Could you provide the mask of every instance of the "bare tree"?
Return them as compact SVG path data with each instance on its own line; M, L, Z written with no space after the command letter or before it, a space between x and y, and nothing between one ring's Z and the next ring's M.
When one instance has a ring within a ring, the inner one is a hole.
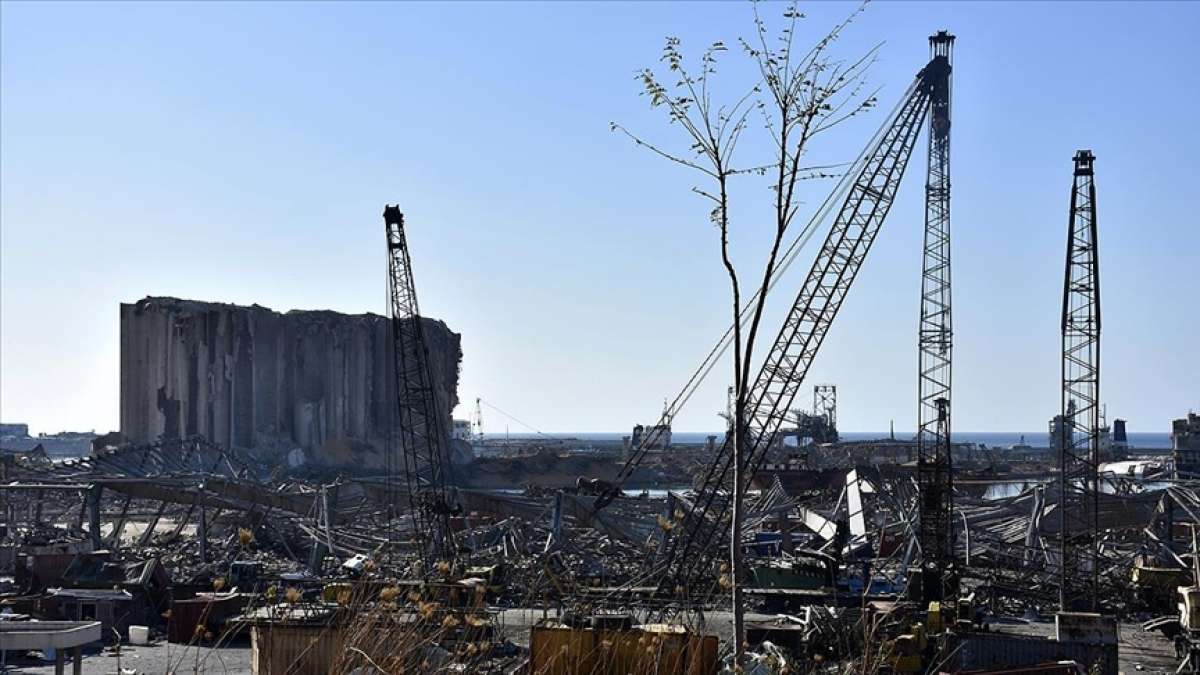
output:
M713 203L709 217L719 234L721 258L732 292L734 406L731 444L734 460L730 582L734 619L734 646L737 663L742 663L745 650L742 593L743 568L741 543L744 499L750 476L745 476L750 370L770 283L777 271L781 246L800 205L796 188L801 181L828 176L836 164L817 165L806 162L810 140L875 105L875 95L863 92L864 75L874 61L878 47L851 61L838 60L831 55L832 45L865 7L865 3L806 50L797 47L797 30L805 17L793 2L783 12L783 27L773 37L755 3L753 12L754 36L739 40L741 51L757 68L758 77L727 103L714 103L713 84L719 56L729 50L722 41L706 47L696 68L688 69L678 38L667 37L661 59L668 72L661 76L648 67L637 74L651 106L665 110L669 124L682 130L688 148L682 151L648 141L615 122L612 127L656 155L702 174L705 183L691 190ZM738 175L767 178L775 218L772 242L748 304L743 308L743 281L730 256L730 183ZM734 155L747 130L760 128L769 140L770 155L762 162L738 163ZM761 116L761 125L751 125L751 120Z

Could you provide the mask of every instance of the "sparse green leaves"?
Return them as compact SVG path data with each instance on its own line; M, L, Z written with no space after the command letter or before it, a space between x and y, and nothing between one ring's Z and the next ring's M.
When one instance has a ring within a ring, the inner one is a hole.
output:
M792 1L782 10L783 25L773 34L754 3L753 40L738 38L739 51L758 67L759 77L741 98L724 104L714 103L710 79L716 76L720 55L730 50L723 40L712 41L697 58L687 59L681 39L673 36L665 38L659 60L662 70L647 68L635 73L652 109L663 109L670 126L684 129L687 147L676 153L638 137L614 122L610 129L623 132L637 145L673 162L701 172L717 183L720 189L709 192L695 187L694 192L719 204L727 204L726 180L735 175L766 177L777 213L777 232L782 233L797 209L795 184L804 180L827 178L836 175L819 167L804 167L801 161L813 136L878 105L874 94L863 96L863 80L877 53L878 46L857 60L847 61L830 58L831 45L862 11L862 6L805 50L797 49L798 23L806 17ZM752 112L761 118L761 129L773 141L774 157L750 166L736 166L733 156ZM710 218L720 220L726 229L728 212L718 209L710 213Z
M759 71L755 80L738 99L714 104L709 78L715 78L721 53L729 51L723 41L712 42L697 59L686 60L679 37L666 37L660 58L659 76L650 67L637 73L643 95L649 98L651 108L665 111L669 126L685 131L684 143L674 150L646 141L613 122L609 128L623 133L638 145L669 161L705 175L707 187L692 187L693 192L711 202L708 219L719 234L721 259L731 283L733 319L735 419L744 419L749 370L765 302L776 274L784 236L801 203L795 188L800 181L834 176L830 169L840 165L806 166L801 163L812 137L875 105L875 96L861 97L862 79L874 59L877 48L851 63L830 59L830 45L863 9L859 9L806 50L796 49L797 23L805 18L793 0L783 9L783 27L769 39L767 23L761 18L757 1L753 6L754 34L750 40L738 38L741 51ZM746 307L750 317L743 313L739 274L730 255L730 178L741 175L765 178L775 213L774 238L753 297ZM747 165L735 162L735 150L749 126L748 117L755 113L762 118L761 128L771 141L769 158ZM743 340L743 324L748 330Z

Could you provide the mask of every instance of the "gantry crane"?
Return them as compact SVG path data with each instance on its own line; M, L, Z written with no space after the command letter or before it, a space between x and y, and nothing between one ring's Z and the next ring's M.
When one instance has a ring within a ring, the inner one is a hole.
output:
M452 562L456 552L449 521L453 511L447 496L449 462L447 456L449 437L445 415L434 388L434 378L417 299L403 216L398 206L386 205L384 211L388 257L392 352L398 417L397 422L400 462L390 450L387 454L388 486L393 519L398 514L399 490L397 475L402 472L415 538L420 548L426 575L431 571L433 562Z
M1097 546L1099 435L1100 339L1101 322L1098 250L1094 174L1094 156L1090 150L1079 150L1074 157L1074 174L1071 196L1062 309L1062 343L1060 451L1060 520L1059 549L1061 560L1059 599L1061 611L1097 611L1098 589Z

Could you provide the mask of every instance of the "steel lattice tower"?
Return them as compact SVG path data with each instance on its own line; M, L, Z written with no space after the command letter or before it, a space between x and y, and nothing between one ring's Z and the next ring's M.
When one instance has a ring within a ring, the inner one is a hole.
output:
M917 446L918 474L920 490L920 542L923 556L922 577L923 599L926 603L957 595L957 576L953 568L952 471L950 428L952 330L951 309L950 174L951 71L954 36L942 30L929 38L932 67L938 69L931 83L924 245L919 336L919 400Z
M1098 575L1097 563L1100 348L1101 314L1093 165L1095 157L1090 150L1079 150L1074 157L1074 174L1069 220L1062 311L1062 383L1060 439L1060 526L1059 545L1061 557L1060 608L1064 611L1095 611L1097 607Z
M444 416L433 388L434 378L417 298L403 215L397 206L387 205L383 213L387 239L391 327L401 463L396 461L389 449L387 460L389 498L394 518L399 512L395 476L398 469L402 469L416 537L426 563L424 570L428 574L432 562L453 559L455 552L449 522L451 511L447 498L447 477L446 454L449 438Z
M830 384L818 384L814 386L814 395L813 414L819 416L824 416L830 429L836 432L837 426L837 392L836 385Z

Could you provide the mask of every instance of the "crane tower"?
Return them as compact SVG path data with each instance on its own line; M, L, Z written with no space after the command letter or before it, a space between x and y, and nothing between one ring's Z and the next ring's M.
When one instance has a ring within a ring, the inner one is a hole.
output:
M814 400L813 409L814 415L821 416L825 418L829 428L835 432L832 440L836 441L837 417L837 389L835 384L816 384L814 388Z
M1096 611L1098 590L1097 544L1099 429L1100 343L1101 318L1094 175L1094 156L1090 150L1079 150L1074 157L1074 175L1071 197L1062 309L1062 422L1059 426L1060 470L1059 488L1061 496L1059 546L1061 555L1060 604L1062 611Z
M421 549L427 573L434 561L453 560L454 544L449 525L451 510L447 498L447 453L449 438L446 421L433 386L433 376L418 303L402 213L397 206L387 205L383 212L387 239L391 328L401 461L397 462L391 451L387 457L388 483L393 514L399 512L396 473L403 472L415 538Z
M951 72L954 37L944 30L929 37L932 75L928 113L929 125L923 261L918 345L919 393L917 446L918 476L920 491L920 521L919 538L923 557L921 586L925 603L957 595L957 577L953 562L952 465L950 433L952 330L951 295L950 202L950 174Z

